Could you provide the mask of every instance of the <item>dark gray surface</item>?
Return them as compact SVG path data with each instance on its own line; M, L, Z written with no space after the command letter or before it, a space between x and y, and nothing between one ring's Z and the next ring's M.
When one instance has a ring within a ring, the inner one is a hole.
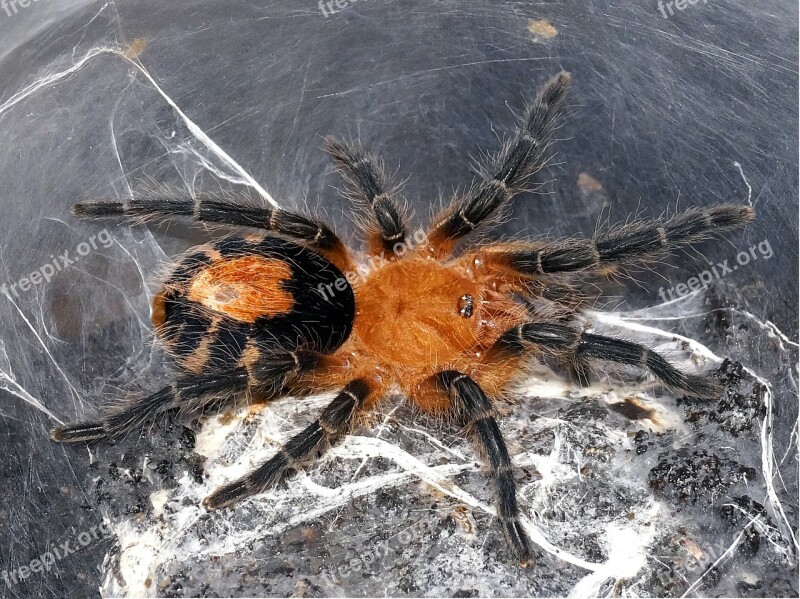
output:
M332 185L338 183L320 148L322 134L358 136L407 181L405 192L423 221L432 204L472 178L469 156L494 149L527 97L558 69L570 70L576 79L555 165L542 174L543 193L519 198L501 234L591 234L600 216L618 222L637 210L645 215L720 201L748 202L748 183L759 219L747 230L698 248L710 262L734 259L738 251L768 239L774 255L739 268L699 303L705 317L681 323L682 306L662 309L653 325L681 333L736 359L771 382L776 413L774 448L783 475L774 481L789 524L797 524L796 429L797 229L797 6L787 2L701 2L664 19L655 2L439 2L360 0L326 19L313 2L39 2L8 17L0 7L0 224L0 283L11 284L107 227L117 241L19 297L0 297L0 442L5 500L0 510L0 570L13 570L101 523L154 522L151 494L195 469L196 456L181 427L116 447L64 448L50 444L45 432L55 417L65 421L94 413L98 404L132 387L153 388L168 378L148 335L148 298L167 259L207 234L175 224L153 228L154 239L140 228L78 222L67 214L70 203L87 196L124 194L145 177L194 190L241 183L245 171L281 204L318 208L342 231L354 230ZM515 569L491 520L477 509L478 540L461 540L447 515L457 503L410 483L369 494L315 519L272 536L267 535L229 555L197 557L190 547L176 549L187 557L165 565L154 582L160 594L443 594L470 592L519 595L567 592L587 573L549 555L530 573ZM115 565L113 535L86 546L18 586L0 583L1 597L91 596ZM755 556L740 556L720 572L720 584L691 594L796 595L796 575L764 538ZM726 484L674 515L671 530L706 528L696 539L729 542L742 527L719 516L723 505L749 491ZM611 304L627 309L662 303L658 290L684 281L706 267L693 252L661 268L669 282L649 272L636 274L637 284L613 287ZM369 570L371 576L331 583L321 574L375 545L375 538L394 538L416 513L426 531ZM673 532L658 535L647 550L651 582L638 575L633 593L680 594L688 588L672 570L671 585L658 587L656 558L678 555ZM582 513L623 482L612 480L588 492L577 485L564 498L581 520L600 521L642 498L621 498L593 516ZM741 439L699 437L697 450L737 445L735 460L763 476L758 427ZM603 560L609 550L553 527L550 541L590 561ZM542 435L533 447L549 453L553 442L542 430L521 430L518 415L503 424L517 450L530 450L527 434ZM261 508L231 516L237 531L284 517ZM436 451L389 429L386 436L433 466ZM353 474L359 461L338 459L315 474L317 483L337 484L337 467ZM472 467L454 480L488 501L480 472ZM559 32L552 38L535 37L528 29L530 19L547 19ZM139 38L146 41L139 68L119 52ZM284 435L304 422L314 408L298 408L302 414L280 428ZM602 192L577 185L582 172L602 183ZM194 125L193 130L154 86L145 71ZM371 459L364 476L392 467ZM682 505L668 486L657 500ZM205 525L217 535L226 527L217 519ZM675 448L668 432L657 449ZM637 468L645 479L658 460ZM617 421L615 428L635 433L637 427ZM554 417L559 408L533 406ZM626 460L617 443L614 460ZM535 501L528 508L548 511Z

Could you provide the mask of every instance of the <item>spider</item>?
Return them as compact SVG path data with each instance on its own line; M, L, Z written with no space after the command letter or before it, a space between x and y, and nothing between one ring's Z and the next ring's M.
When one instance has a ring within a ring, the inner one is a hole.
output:
M535 563L533 545L521 522L512 462L496 416L497 399L510 396L534 357L548 357L571 367L585 383L589 360L608 361L645 369L666 386L695 397L716 398L723 390L713 379L680 371L652 349L632 342L585 331L570 318L587 303L577 284L578 277L608 272L661 258L671 250L744 225L756 217L751 207L729 204L692 208L668 218L635 220L596 232L591 239L461 244L481 227L497 221L511 201L545 163L572 77L563 71L548 81L527 108L512 138L483 165L482 177L436 216L427 233L427 242L411 248L408 212L397 189L391 187L378 159L357 145L326 137L326 149L347 181L347 195L359 211L367 251L352 253L329 227L318 220L281 209L263 207L228 196L161 197L145 196L116 201L98 200L75 204L73 214L88 217L189 217L198 221L261 229L257 234L233 236L191 249L179 261L153 300L152 319L157 335L181 371L172 384L152 394L134 397L106 410L100 420L52 428L52 440L69 443L115 438L166 411L203 411L230 397L336 394L313 423L289 440L274 456L242 478L220 487L203 501L208 511L223 508L262 492L319 455L330 444L354 430L384 397L401 395L422 412L458 422L488 463L488 475L496 487L497 520L522 567ZM380 256L383 264L361 277L351 276L365 260Z

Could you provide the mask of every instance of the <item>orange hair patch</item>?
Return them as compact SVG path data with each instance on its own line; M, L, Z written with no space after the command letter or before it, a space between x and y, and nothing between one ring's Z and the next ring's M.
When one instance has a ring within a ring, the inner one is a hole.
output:
M276 259L269 259L258 256L244 256L239 258L220 260L197 274L189 285L187 298L208 308L240 321L252 323L259 317L286 314L293 309L295 301L291 293L282 288L282 283L292 278L291 267L283 261Z
M151 320L152 324L157 328L163 325L166 320L166 300L165 293L162 291L154 296L152 301Z

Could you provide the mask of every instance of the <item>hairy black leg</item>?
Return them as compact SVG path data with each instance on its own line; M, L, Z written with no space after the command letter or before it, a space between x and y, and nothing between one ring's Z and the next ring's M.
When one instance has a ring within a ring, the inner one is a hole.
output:
M148 420L169 409L178 408L182 401L196 402L202 397L215 396L221 393L241 391L246 387L248 379L246 369L239 369L235 371L219 374L180 378L174 383L154 393L130 401L108 412L99 421L76 423L51 429L50 434L54 441L71 443L106 438L113 438L142 425Z
M601 232L587 240L564 240L541 244L530 244L528 248L521 244L489 246L477 251L475 256L491 268L531 276L594 270L663 258L669 252L685 245L701 241L719 233L743 227L756 217L752 207L732 204L721 204L709 207L689 209L668 219L635 220L625 225Z
M218 489L203 502L206 509L213 510L229 506L247 497L261 493L281 480L290 469L295 469L319 454L333 441L347 433L351 428L358 412L370 393L370 388L365 381L358 379L346 385L322 412L317 420L287 442L282 449L269 460L246 476Z
M442 371L436 375L437 384L449 394L454 410L464 421L474 441L489 463L489 475L498 487L497 503L498 507L497 515L505 534L522 566L527 567L535 563L530 540L519 520L520 513L516 493L516 487L510 456L495 417L490 401L479 385L466 375L457 371Z
M599 293L598 289L591 289L582 282L567 282L561 277L544 277L511 281L505 290L521 299L532 318L557 322L568 322L573 320L575 314L585 307L592 304L598 299ZM590 365L585 357L573 355L562 361L568 370L573 380L583 387L590 386Z
M577 281L569 282L562 277L532 278L517 278L510 281L501 281L506 283L497 285L505 291L521 298L532 314L544 312L548 319L562 320L571 318L577 311L591 304L597 299L599 292L595 289L590 289L589 285Z
M257 206L252 202L225 196L199 195L192 197L178 197L144 192L141 197L131 198L120 201L104 199L78 203L73 206L73 213L78 216L97 218L120 216L135 219L186 217L199 221L262 229L303 241L319 249L332 250L341 246L341 241L331 229L319 221L296 213L276 208Z
M623 340L585 332L567 324L543 322L523 324L504 333L498 340L490 351L494 354L520 354L533 347L545 352L564 357L575 356L580 359L597 359L635 366L646 369L665 384L692 396L706 398L715 398L720 396L722 389L719 384L705 376L687 374L674 367L660 354L642 345Z
M558 123L563 103L571 78L567 72L561 72L547 82L534 101L526 108L523 122L510 142L506 144L484 169L483 181L474 185L465 198L456 200L437 218L429 236L432 243L442 254L448 253L456 240L469 234L485 221L497 215L501 208L509 202L513 196L523 190L528 179L544 165L547 149L551 142L552 135Z
M405 212L405 207L399 204L389 186L380 161L356 146L328 137L325 141L325 149L335 161L340 171L352 189L353 199L366 204L371 212L372 218L366 229L379 241L378 247L388 252L392 250L396 244L404 241L408 234Z
M157 415L168 410L177 409L188 412L200 410L223 397L227 397L248 389L276 391L283 385L289 375L311 366L314 362L314 355L308 352L297 352L262 357L252 365L227 371L180 377L172 384L154 393L133 399L109 409L98 421L80 422L51 429L50 434L54 441L70 443L117 437L143 424Z

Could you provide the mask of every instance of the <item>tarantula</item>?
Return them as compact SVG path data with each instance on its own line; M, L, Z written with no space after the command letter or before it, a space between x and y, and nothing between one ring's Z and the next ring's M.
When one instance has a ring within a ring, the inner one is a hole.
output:
M427 242L409 249L409 223L400 194L390 187L378 160L357 146L328 138L325 147L348 182L349 196L360 209L368 243L366 256L349 251L337 235L322 222L299 214L224 197L198 196L184 199L147 196L118 201L97 200L74 205L74 214L89 217L123 216L137 218L186 216L196 220L264 230L262 234L231 237L192 249L179 262L153 301L152 319L157 335L182 371L174 383L150 395L130 399L106 411L101 419L51 429L54 441L77 442L116 437L168 410L201 411L217 404L221 397L299 395L331 391L337 394L313 423L287 442L273 457L244 477L218 489L203 501L208 510L223 508L267 489L357 426L387 394L399 392L424 413L453 418L465 428L488 463L488 474L497 486L497 518L521 566L534 563L532 544L521 523L511 459L495 415L495 400L510 393L533 356L548 356L576 369L584 381L589 358L644 368L667 386L696 397L717 398L722 388L712 379L679 371L655 351L639 344L587 332L569 320L586 303L574 281L578 276L612 270L663 257L670 250L746 224L756 216L750 207L728 204L690 209L666 219L638 220L597 232L593 238L535 242L522 241L483 244L458 250L458 243L497 218L545 162L571 77L563 72L551 79L528 107L514 136L486 163L483 178L441 212L427 232ZM351 276L368 257L382 256L383 265L359 277Z

